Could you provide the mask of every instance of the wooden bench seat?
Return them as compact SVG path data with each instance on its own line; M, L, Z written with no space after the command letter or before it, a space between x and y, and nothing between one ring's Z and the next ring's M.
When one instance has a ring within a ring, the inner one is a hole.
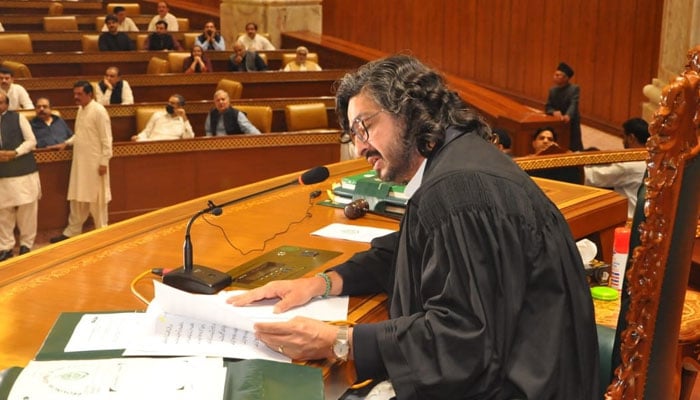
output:
M39 43L32 38L33 53L20 53L0 54L0 60L9 60L22 63L28 66L33 77L61 77L81 75L94 75L103 74L107 66L115 64L119 66L123 74L146 74L147 64L152 56L168 59L168 51L149 51L145 50L114 52L102 52L98 51L87 53L80 51L52 52L48 53L37 50L34 46ZM215 72L228 72L229 61L232 51L211 51L206 53L211 60ZM291 50L260 51L261 56L265 57L270 71L276 71L281 69L283 55ZM84 35L71 32L52 32L41 35L53 35L59 38L64 37L74 37L78 46L82 48L81 40ZM176 36L184 37L185 33L176 33ZM4 34L0 34L1 41Z
M49 6L53 3L57 3L63 6L63 15L90 14L102 13L104 9L102 1L47 1L3 0L0 3L0 13L4 16L10 14L25 14L48 15Z
M277 98L237 100L232 101L232 106L268 106L272 108L272 133L285 132L289 130L286 125L284 107L290 105L323 103L326 108L329 127L337 128L337 118L335 112L335 98L328 96L323 97ZM111 105L106 107L110 115L114 142L120 142L130 141L131 136L138 133L136 113L139 107L165 107L167 96L160 102L144 103L124 106L120 105ZM196 136L205 136L205 121L209 111L214 107L213 101L187 101L185 109ZM78 108L74 106L52 107L55 112L56 110L72 129L74 128L75 118ZM32 110L22 111L25 116L33 117L36 113Z
M217 83L222 79L232 79L243 83L242 99L256 99L287 97L303 97L330 96L333 83L343 76L346 71L340 70L325 70L316 72L251 72L247 73L173 74L150 75L144 74L136 75L122 74L129 83L134 93L135 101L141 103L165 101L172 93L179 93L189 101L212 99ZM32 78L15 79L15 82L25 87L33 100L39 97L48 97L54 106L71 106L75 104L72 94L72 89L77 77L37 78L32 70ZM105 63L101 68L102 73L98 75L84 75L79 78L95 82L102 79L105 69L111 64Z

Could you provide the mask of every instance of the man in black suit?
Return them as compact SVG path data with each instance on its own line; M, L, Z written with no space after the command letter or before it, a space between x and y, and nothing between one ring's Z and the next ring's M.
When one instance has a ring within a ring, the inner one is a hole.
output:
M117 16L113 14L108 14L105 18L105 24L107 27L107 31L100 34L98 41L98 46L101 51L125 51L134 50L134 44L126 33L118 31L119 25Z

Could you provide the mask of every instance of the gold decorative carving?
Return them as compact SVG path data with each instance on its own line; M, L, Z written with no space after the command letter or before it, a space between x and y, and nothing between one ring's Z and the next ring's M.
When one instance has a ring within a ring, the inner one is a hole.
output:
M650 126L651 136L647 143L649 154L647 160L648 177L645 182L647 189L645 200L645 221L640 226L641 245L634 249L632 264L626 274L631 302L626 317L628 326L622 334L621 354L622 362L615 371L615 376L606 393L606 399L643 399L644 393L660 299L670 245L671 230L676 211L679 194L677 179L681 179L686 161L696 156L700 150L697 137L700 120L698 116L700 95L699 90L700 50L700 45L688 52L688 61L682 74L664 88L659 108Z

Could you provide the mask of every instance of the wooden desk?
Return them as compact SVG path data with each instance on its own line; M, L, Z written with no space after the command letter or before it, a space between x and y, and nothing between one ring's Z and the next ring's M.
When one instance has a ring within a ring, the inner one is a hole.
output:
M0 369L12 366L24 366L35 354L58 315L64 311L141 310L146 307L129 292L128 283L140 273L155 267L174 268L182 264L182 246L185 227L191 215L207 206L207 200L221 203L288 182L298 175L292 174L213 194L165 208L31 252L4 262L0 271L0 350ZM333 222L397 229L398 222L372 215L353 221L345 219L341 209L318 206L311 208L312 216L267 243L263 251L253 251L263 247L263 239L286 229L289 223L303 217L308 207L309 193L314 190L323 190L343 176L361 172L369 168L364 160L355 160L330 165L331 179L325 182L309 186L293 186L225 208L222 215L208 219L224 228L231 241L244 251L252 251L249 255L242 255L229 246L219 230L198 219L192 228L194 262L227 271L279 246L287 245L338 251L344 254L319 267L317 271L339 263L355 252L367 249L367 244L310 236L311 232ZM626 203L620 196L615 203L609 191L541 180L537 182L558 203L565 217L577 226L574 230L587 235L586 229L595 229L594 225L582 223L582 219L607 221L608 225L626 215ZM351 299L349 319L360 322L377 321L386 318L383 295ZM324 365L327 381L344 379L343 371L331 371ZM136 285L147 297L153 295L147 279ZM566 194L581 189L578 195Z
M310 72L218 72L203 74L186 74L182 73L162 74L145 74L145 63L144 70L136 74L125 74L124 79L128 81L134 93L136 103L152 102L163 103L174 93L182 94L187 101L204 100L211 101L219 80L226 79L238 81L243 84L242 98L247 99L332 96L331 86L348 71L342 70L329 70ZM73 84L79 79L97 82L103 79L106 68L115 63L105 58L98 70L80 77L68 76L49 78L19 78L14 81L23 86L34 100L39 97L47 97L53 106L75 106L72 91Z
M145 74L150 57L157 57L167 59L169 51L152 51L146 50L99 52L82 52L81 38L83 34L72 32L44 32L31 35L34 53L0 54L0 60L9 60L26 64L34 78L71 77L82 75L97 75L102 76L108 66L117 65L123 75ZM206 54L210 58L214 72L229 72L229 59L233 51L211 51ZM269 72L281 70L283 54L288 53L294 53L294 50L283 50L261 51L266 57ZM184 33L174 32L174 36L180 41ZM136 39L137 33L130 33L130 38ZM60 44L65 48L52 48ZM325 70L333 68L323 65ZM0 32L0 40L3 38ZM184 42L180 43L185 46Z

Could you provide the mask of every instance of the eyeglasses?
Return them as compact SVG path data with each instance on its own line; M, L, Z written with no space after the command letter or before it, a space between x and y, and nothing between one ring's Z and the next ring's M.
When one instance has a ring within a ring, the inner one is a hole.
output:
M376 112L370 115L363 119L359 117L354 119L350 128L350 134L352 140L356 137L363 143L367 143L369 140L369 131L365 123L376 116L385 110L381 109Z

